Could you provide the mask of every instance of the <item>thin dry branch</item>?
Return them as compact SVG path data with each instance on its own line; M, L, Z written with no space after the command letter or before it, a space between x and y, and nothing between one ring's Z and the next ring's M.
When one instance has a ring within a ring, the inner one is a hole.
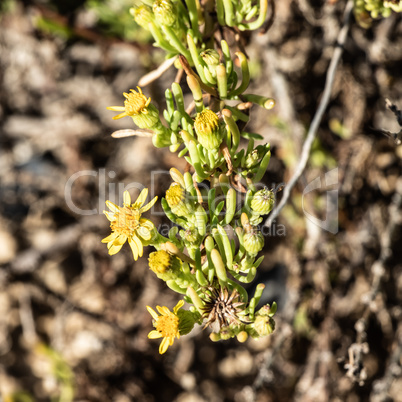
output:
M149 85L151 83L162 76L174 63L177 57L176 56L166 60L156 69L148 73L141 77L138 83L139 86L142 87Z
M271 226L273 222L286 204L290 196L292 190L303 173L308 161L312 145L317 133L321 120L330 100L331 93L337 67L343 53L343 49L348 33L350 25L350 18L352 14L353 6L353 1L349 0L345 8L343 26L339 32L335 49L327 72L325 86L322 98L313 119L303 146L300 160L292 177L286 187L285 186L283 197L278 205L271 213L265 224L267 226Z

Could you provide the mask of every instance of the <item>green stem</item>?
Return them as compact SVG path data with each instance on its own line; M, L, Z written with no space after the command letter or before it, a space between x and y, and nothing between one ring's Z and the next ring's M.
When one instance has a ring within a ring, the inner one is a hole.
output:
M229 93L229 97L234 97L238 95L243 93L247 88L249 84L250 80L250 76L249 72L248 63L246 56L241 52L236 52L235 54L239 59L241 64L242 76L242 81L239 87L231 92Z
M231 222L236 212L236 191L232 188L230 188L226 196L226 212L224 220L224 224L227 225Z
M191 161L193 163L191 163L195 170L197 175L198 175L199 180L205 180L208 176L208 174L204 172L203 168L202 167L196 144L194 141L190 141L187 145L189 150Z
M257 19L256 20L251 22L251 23L240 24L239 23L238 28L243 31L246 30L254 30L259 28L264 22L266 18L268 6L268 0L260 0L260 13Z
M227 96L227 75L225 65L221 64L216 67L216 71L218 88L218 93L219 91L220 98L225 99Z
M255 183L260 181L264 175L268 166L270 160L271 154L269 150L265 155L262 160L255 176L253 179L254 184Z
M268 110L272 109L275 105L275 100L272 98L270 98L258 95L252 94L245 94L241 96L242 100L251 102L260 106Z
M208 266L208 280L211 284L212 283L215 275L215 272L211 257L211 252L214 248L215 244L213 238L209 235L205 240L204 244L205 246L207 256Z
M229 47L226 41L222 39L221 44L221 49L224 56L226 68L226 72L228 77L230 77L233 70L233 62L231 58Z
M198 12L195 0L185 0L188 10L188 12L192 29L196 37L200 39L201 35L199 29Z
M231 156L233 156L237 149L239 145L240 139L240 132L237 125L232 116L232 113L227 109L223 109L222 112L223 117L225 122L229 128L230 131L232 135L233 140L231 150L230 149Z
M193 76L187 76L187 83L193 95L197 113L199 113L204 110L204 106L201 87L198 80Z
M208 85L204 72L204 68L206 64L201 57L197 48L194 42L194 41L193 37L189 34L187 34L187 42L190 53L195 67L200 78L203 83ZM190 60L192 59L187 59Z
M233 257L231 245L227 234L225 230L222 226L218 225L217 224L217 228L219 231L224 249L225 258L226 262L226 266L230 269L232 268L233 261Z
M254 296L250 301L249 306L249 315L251 320L254 320L254 315L256 306L257 306L262 295L264 288L265 290L265 285L260 283L260 284L257 285Z
M245 276L238 273L232 271L230 272L233 277L240 282L245 283L251 283L255 278L257 271L257 270L255 267L251 267L249 273Z
M233 116L238 120L240 120L244 122L248 122L249 120L249 116L238 109L234 107L228 106L230 105L225 105L225 108L231 111Z
M230 26L231 28L234 24L234 16L232 0L223 0L223 4L225 13L225 19L226 25Z
M154 38L157 46L158 46L171 53L176 53L177 51L174 47L169 44L163 36L159 28L155 23L155 22L152 21L148 23L149 30Z
M223 261L220 253L214 248L211 252L211 258L219 282L221 287L223 288L227 287L227 282L228 280L226 272L225 265Z
M184 289L179 286L175 281L176 280L170 280L166 282L167 286L171 289L177 293L186 295L187 293L187 289Z
M216 4L217 16L219 25L223 27L223 26L227 25L225 23L225 14L223 4L223 0L216 0Z
M192 61L191 56L189 52L184 46L182 42L181 42L172 28L166 25L162 25L162 28L167 38L171 44L176 50L178 52L184 56L185 56L187 60Z
M187 294L191 299L194 305L198 311L201 315L203 314L203 310L204 304L194 289L190 286L187 290Z
M166 89L165 93L165 97L167 109L167 112L170 117L171 118L175 110L174 107L173 95L171 90L170 89Z

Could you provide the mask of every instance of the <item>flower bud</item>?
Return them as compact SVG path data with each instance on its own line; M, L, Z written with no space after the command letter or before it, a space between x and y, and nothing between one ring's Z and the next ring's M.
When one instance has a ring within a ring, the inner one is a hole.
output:
M148 30L148 24L153 21L154 18L153 13L151 7L150 7L146 5L142 5L136 8L134 7L130 9L130 13L134 18L135 22L143 28L147 30Z
M200 53L200 55L203 60L206 64L207 66L203 68L209 69L208 70L213 78L216 78L216 68L219 64L219 58L220 60L219 54L216 50L212 49L208 49Z
M169 280L174 279L179 275L181 268L181 263L180 259L175 256L170 254L164 250L160 250L150 254L149 259L149 268L156 274L158 278L165 281Z
M173 26L177 19L177 12L173 3L171 0L155 0L153 4L153 11L155 15L157 22L162 25Z
M219 330L220 338L223 340L227 340L233 337L233 331L228 327L222 327L220 331Z
M186 241L190 243L194 243L198 241L196 240L199 240L199 235L197 229L194 227L193 227L188 228L188 229L180 231L180 234L182 238Z
M258 163L259 159L259 154L257 150L256 149L246 156L246 157L244 165L245 168L249 169L256 165Z
M252 210L260 215L265 215L269 213L272 209L274 204L274 196L273 191L271 191L265 188L266 189L259 190L253 197L251 202L251 206Z
M246 331L242 331L238 334L237 335L237 339L240 343L244 343L247 339L248 337L248 333Z
M216 50L212 49L208 49L200 53L200 55L201 57L208 66L215 66L215 67L219 64L220 58L219 54Z
M267 316L261 316L257 315L255 321L253 324L254 329L260 337L266 336L270 334L274 331L275 327L275 322L271 317Z
M221 338L219 334L220 333L216 333L212 332L213 333L210 333L209 337L212 342L219 342L217 341L221 340Z
M146 129L151 129L153 128L160 123L159 112L157 108L152 104L149 104L147 108L142 110L142 112L138 114L134 114L131 116L134 122L139 128Z
M195 130L197 134L197 138L203 147L209 150L213 150L218 148L222 142L223 138L223 134L220 125L218 116L212 111L208 109L206 109L201 112L197 114L194 125Z
M261 233L254 230L249 231L251 232L245 234L243 239L244 243L244 247L246 251L252 254L256 254L260 251L261 251L264 245L264 239L262 234Z
M179 183L173 182L169 188L166 192L166 200L173 213L178 216L187 217L191 215L188 205L186 201L186 193Z

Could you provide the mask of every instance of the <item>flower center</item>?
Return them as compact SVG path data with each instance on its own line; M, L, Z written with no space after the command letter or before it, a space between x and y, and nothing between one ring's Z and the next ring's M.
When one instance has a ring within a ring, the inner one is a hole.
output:
M163 337L175 337L178 333L179 322L179 318L176 315L172 314L168 314L170 315L166 315L158 317L156 324L156 330L161 333Z
M115 231L120 234L123 234L129 237L140 225L139 220L141 215L138 209L132 209L128 207L124 207L119 209L119 213L117 213L117 220L111 223L111 227L112 231Z
M197 115L195 121L194 126L196 130L197 134L201 134L210 135L219 128L219 119L217 115L212 111L208 109L205 109Z
M170 207L179 205L183 200L184 198L184 191L180 185L180 184L176 183L172 183L170 187L166 192L166 199Z
M150 102L150 98L148 99L142 92L138 87L139 93L132 89L130 93L124 93L126 100L124 101L125 111L127 115L131 116L139 114L146 111L143 110L148 106Z
M172 259L171 257L167 252L163 250L159 250L150 254L149 261L149 266L152 271L156 273L164 273L171 267Z

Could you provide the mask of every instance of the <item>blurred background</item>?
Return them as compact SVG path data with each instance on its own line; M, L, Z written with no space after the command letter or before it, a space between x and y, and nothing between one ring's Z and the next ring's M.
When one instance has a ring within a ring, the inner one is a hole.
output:
M208 330L197 329L178 340L163 357L158 354L159 342L146 339L153 324L145 306L165 305L172 309L179 299L147 269L147 254L134 264L129 246L111 258L101 240L110 233L108 222L102 213L106 198L117 202L125 186L131 185L134 199L142 186L149 187L153 195L163 196L171 181L165 172L173 166L183 171L185 163L166 149L154 149L148 137L111 138L112 131L134 127L130 119L113 120L107 106L123 104L122 92L135 87L142 76L160 66L165 54L152 46L148 34L136 26L128 11L133 2L125 0L88 1L6 0L0 4L0 389L1 401L168 401L187 402L212 401L401 401L402 307L402 230L401 209L402 187L402 148L386 132L397 133L401 130L393 113L385 105L386 98L402 109L402 23L400 14L374 22L369 30L359 27L354 20L335 79L330 105L320 126L308 167L284 210L266 235L263 261L257 282L265 283L264 303L277 301L276 330L270 337L241 344L234 340L211 343ZM271 144L273 156L263 183L270 188L289 180L299 157L305 134L317 109L346 1L283 0L277 3L274 24L266 34L245 34L242 40L250 59L253 83L249 91L276 98L276 107L270 111L254 108L247 131L258 132ZM174 81L176 73L173 67L143 90L161 110L164 106L164 91ZM333 190L338 204L337 228L331 233L312 223L302 209L321 221L326 221L327 192ZM326 188L325 174L337 168L338 183ZM302 196L307 184L318 178L323 186ZM161 215L150 217L157 226L169 224Z

